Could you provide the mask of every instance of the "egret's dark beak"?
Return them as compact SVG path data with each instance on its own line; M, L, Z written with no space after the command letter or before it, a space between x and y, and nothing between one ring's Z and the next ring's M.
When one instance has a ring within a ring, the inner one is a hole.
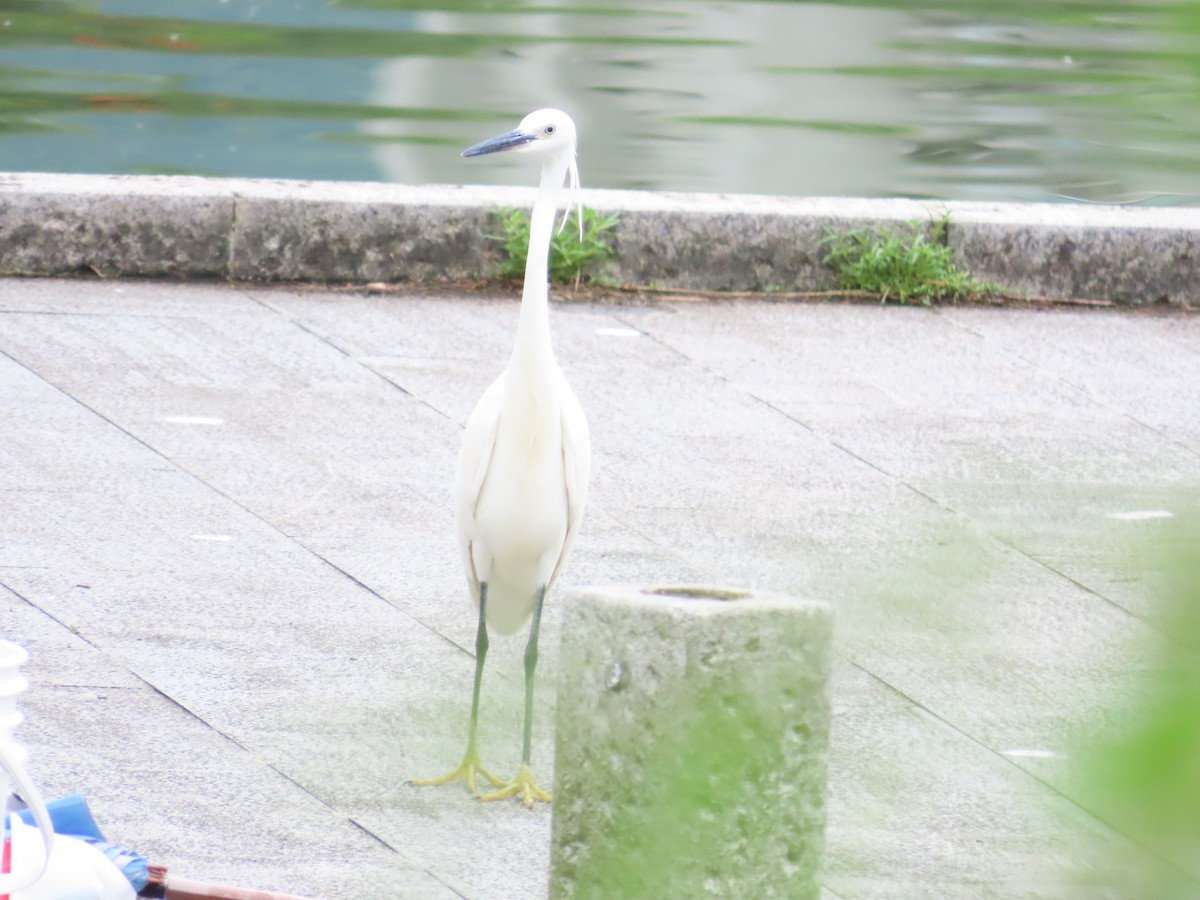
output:
M509 150L522 146L535 140L535 136L518 130L514 130L505 134L483 141L472 146L462 152L462 157L471 157Z

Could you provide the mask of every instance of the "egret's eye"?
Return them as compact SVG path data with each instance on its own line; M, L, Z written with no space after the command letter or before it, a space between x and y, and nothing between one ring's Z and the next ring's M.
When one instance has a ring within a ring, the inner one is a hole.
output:
M554 134L555 130L555 127L552 123L544 127L544 133L548 136Z

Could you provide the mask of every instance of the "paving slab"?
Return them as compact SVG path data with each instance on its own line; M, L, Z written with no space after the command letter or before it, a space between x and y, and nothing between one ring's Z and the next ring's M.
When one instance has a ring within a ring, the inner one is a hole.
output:
M297 396L271 383L271 367L251 373L243 368L260 357L236 349L188 360L188 349L201 339L180 324L227 323L239 334L256 332L215 305L206 319L130 317L123 329L105 317L85 316L69 330L67 340L78 347L84 333L92 336L91 354L108 376L97 379L116 400L109 414L121 408L136 410L118 427L72 400L61 415L92 421L90 432L68 420L53 429L68 439L47 441L44 426L17 446L17 461L32 460L47 477L47 486L20 494L10 521L29 516L39 526L21 530L23 540L4 561L13 571L5 583L87 637L119 653L140 676L230 739L255 750L270 766L354 820L369 821L392 806L393 794L364 784L366 774L398 790L405 779L447 767L463 736L460 729L432 729L458 711L462 687L470 684L470 660L444 638L406 616L317 555L167 459L201 444L207 448L202 458L238 490L257 455L273 453L272 423L311 421L307 416L279 416L270 399L250 405L265 412L251 439L244 436L248 420L214 401L221 389L198 368L203 357L244 387L254 384L272 398ZM545 877L523 840L497 840L498 851L483 859L461 848L458 819L439 822L437 811L420 793L404 813L373 833L382 840L418 831L451 862L428 863L445 883L483 884L521 872L513 881L517 894L535 893ZM180 390L187 406L163 405L152 391L123 386L127 351L139 342ZM294 456L280 473L303 500L321 488L324 472L306 481L304 463ZM548 834L548 813L506 812L495 828L524 831L532 820ZM483 733L501 733L494 720L515 720L516 697L510 705L490 703ZM493 754L496 767L515 768L518 730L510 727L509 754ZM165 451L153 451L138 436L161 427ZM413 515L413 528L449 545L449 526L432 533ZM25 320L27 337L56 317L34 314ZM214 442L194 437L196 429L214 429L233 438ZM318 356L340 361L341 355L319 341L310 341ZM279 319L242 297L241 304L267 323ZM423 749L404 742L404 733L432 737ZM549 762L552 752L543 735L538 756ZM461 673L439 673L439 657ZM38 379L42 392L59 395L57 388ZM364 371L372 384L403 397ZM167 350L171 334L178 336L175 356ZM278 512L291 516L296 503L286 503ZM215 417L229 421L224 427L205 424ZM98 404L105 398L81 391ZM412 402L419 416L429 410Z
M151 455L5 356L0 367L6 402L29 413L29 428L5 427L6 465L1 489L6 511L0 555L2 634L29 648L31 687L21 702L27 717L18 737L30 750L29 770L48 798L82 790L107 835L182 876L284 891L301 882L316 896L357 896L377 890L380 896L433 897L455 895L441 882L364 831L345 815L286 777L245 744L204 718L204 706L176 685L213 670L211 654L202 668L183 664L166 642L185 627L170 617L183 609L165 603L186 600L207 617L194 594L174 593L163 571L179 570L177 555L139 539L135 550L120 517L120 504L138 502L137 492L109 488L137 478L134 459L104 453L115 444ZM143 597L132 592L129 570L143 568L154 584ZM73 462L69 479L54 479L47 473L64 470L54 458L55 446L66 449ZM134 508L129 518L143 517L147 530L180 522ZM191 646L211 639L208 627L189 628ZM31 433L40 434L36 456L24 453ZM161 496L179 501L180 489L163 484ZM254 678L252 659L233 669ZM92 518L101 496L108 495L99 518ZM105 473L102 458L122 471ZM247 682L239 680L237 692L247 697Z
M569 583L712 581L824 597L838 617L826 888L832 897L1059 897L1082 840L1139 853L1092 813L1067 778L1076 734L1102 711L1136 699L1133 682L1164 638L1155 626L1152 575L1119 552L1127 524L1104 513L1158 504L1184 517L1178 498L1196 489L1195 410L1183 400L1144 401L1133 373L1141 358L1152 366L1146 392L1193 369L1200 342L1195 318L727 302L660 304L593 302L555 305L556 351L590 417L596 462L586 522L563 580ZM374 878L395 871L395 895L527 897L546 893L550 811L476 803L462 789L410 789L403 780L451 767L460 753L470 688L473 622L454 545L448 483L463 422L510 352L517 303L511 295L414 292L403 295L150 282L0 281L0 375L11 407L3 443L6 508L0 566L16 639L50 630L54 671L95 672L94 653L124 690L150 692L178 729L202 727L251 774L268 781L241 806L243 821L262 821L270 835L220 864L223 824L176 804L160 844L188 873L324 896L359 896L325 872L293 866L286 821L270 805L311 804L345 833L329 864L361 854ZM492 642L481 725L485 758L504 770L518 762L522 638ZM137 783L71 762L81 734L64 699L36 710L74 744L37 743L38 774L65 790L137 796ZM547 608L535 727L534 764L550 778L561 591ZM1100 342L1115 373L1099 395L1079 386ZM131 803L104 802L108 829L141 837ZM194 764L216 781L223 771L206 756ZM36 691L59 681L34 671Z

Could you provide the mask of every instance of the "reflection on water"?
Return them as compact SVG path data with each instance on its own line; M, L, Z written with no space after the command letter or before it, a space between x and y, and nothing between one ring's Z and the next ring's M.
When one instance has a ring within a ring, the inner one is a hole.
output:
M842 3L634 0L244 0L0 0L0 169L13 171L156 172L272 177L441 182L520 180L510 159L468 168L454 151L506 127L534 106L556 105L569 109L580 123L585 184L595 187L970 199L1077 199L1152 204L1200 203L1200 5L1192 0L1000 0L985 7L973 0L861 0Z

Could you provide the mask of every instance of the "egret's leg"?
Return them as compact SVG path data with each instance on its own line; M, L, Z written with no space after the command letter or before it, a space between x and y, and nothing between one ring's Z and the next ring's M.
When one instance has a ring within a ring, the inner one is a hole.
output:
M489 643L487 633L485 608L486 602L487 584L481 582L479 612L475 649L476 653L472 700L467 747L462 761L457 768L443 776L429 779L414 779L409 783L419 786L442 784L457 780L465 780L471 790L475 791L475 774L483 776L493 787L498 787L506 783L484 767L479 757L476 744L479 704L483 669Z
M524 655L525 697L522 766L529 767L531 760L531 742L534 676L538 659L538 642L545 588L539 588L536 599L530 634Z
M469 725L468 752L474 750L476 743L481 686L484 663L489 645L489 639L486 624L486 615L485 611L487 587L486 583L480 583L480 600L475 648L476 652L476 657L473 681L473 692Z
M534 781L531 769L531 744L534 678L538 656L538 638L545 591L543 586L537 593L530 634L524 656L525 678L525 707L522 764L516 777L497 791L482 795L481 799L499 799L519 794L526 806L531 807L535 799L550 802L552 795L538 787Z

